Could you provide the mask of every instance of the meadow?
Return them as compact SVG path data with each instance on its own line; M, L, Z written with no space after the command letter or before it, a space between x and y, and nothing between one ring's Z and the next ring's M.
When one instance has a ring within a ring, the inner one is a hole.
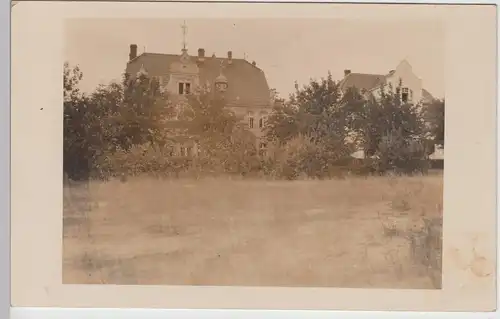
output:
M412 257L409 235L424 228L424 218L442 218L443 177L440 173L423 176L406 176L348 177L343 179L290 181L242 180L225 178L187 179L161 179L145 177L132 178L124 182L117 180L105 182L72 183L64 186L63 261L63 283L80 284L199 285L223 285L309 287L392 288L437 289L425 266L416 262Z

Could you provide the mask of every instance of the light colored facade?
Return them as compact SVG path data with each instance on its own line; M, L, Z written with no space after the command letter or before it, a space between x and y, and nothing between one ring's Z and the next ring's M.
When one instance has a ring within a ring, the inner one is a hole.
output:
M396 67L385 74L376 74L354 73L349 70L344 70L344 77L339 84L341 93L345 93L350 88L356 88L367 98L371 96L379 97L383 88L386 92L392 87L395 94L399 95L402 102L416 104L420 103L424 105L432 102L436 99L424 88L423 80L414 73L411 65L407 60L402 60ZM437 145L434 154L442 160L444 157L444 150ZM350 156L361 159L365 157L364 151L361 148ZM350 141L354 139L354 136L349 136Z
M419 77L414 74L411 66L405 59L400 63L399 63L395 70L391 70L385 78L385 84L387 88L391 87L397 90L401 82L401 92L399 92L402 101L412 103L418 103L422 101L423 97L423 90L422 81ZM376 97L380 97L381 89L382 88L378 87L368 91Z
M381 88L388 90L391 86L396 94L400 95L402 102L407 103L422 103L424 104L433 102L434 98L424 87L423 80L418 77L413 71L412 67L408 61L403 60L393 69L384 74L376 74L354 73L349 70L344 70L344 77L340 82L340 88L343 93L350 88L355 88L368 97L371 93L376 97L380 96ZM401 89L397 88L401 85Z

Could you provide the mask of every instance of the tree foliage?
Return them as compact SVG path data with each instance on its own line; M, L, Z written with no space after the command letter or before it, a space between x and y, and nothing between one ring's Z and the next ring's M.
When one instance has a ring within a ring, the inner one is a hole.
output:
M362 121L361 128L365 152L370 156L376 153L384 136L388 136L396 132L404 139L420 140L424 138L425 128L424 118L422 116L422 108L420 104L403 103L399 95L394 92L400 91L397 87L395 91L391 86L386 87L381 87L380 96L376 97L373 96L367 100L361 114Z
M200 150L199 157L210 163L207 168L212 170L215 166L219 170L230 173L247 173L253 170L257 164L256 141L254 136L243 128L240 121L232 110L226 107L225 100L219 96L209 92L197 92L190 95L184 108L187 109L184 113L184 117L180 118L182 127L186 128L186 132L190 137L196 141Z
M428 124L429 122L428 130L430 134L434 139L435 143L439 144L444 145L445 135L445 99L438 99L426 106L425 117Z
M161 143L159 137L164 128L162 122L163 118L171 111L171 106L155 79L150 78L145 74L141 74L132 80L126 73L120 83L113 83L98 86L91 94L83 94L78 90L78 85L83 76L78 66L71 67L65 62L63 74L64 96L64 155L65 171L74 179L88 178L93 170L99 170L104 157L120 150L128 150L135 145L140 145L148 142L155 146Z
M266 123L265 132L270 148L265 156L257 152L257 139L244 126L222 97L208 90L196 91L186 97L173 97L164 92L157 80L142 72L132 77L125 73L121 82L98 86L91 94L82 94L77 87L84 75L77 66L71 67L64 63L64 168L71 178L88 178L92 174L104 175L126 170L136 173L155 171L177 171L193 167L201 172L214 171L244 175L257 172L280 178L294 179L303 176L320 178L337 176L339 167L349 166L352 152L361 146L369 158L363 161L379 171L396 170L407 173L426 170L426 134L432 134L436 141L444 140L444 101L436 101L424 110L420 104L402 103L397 88L383 87L376 97L352 88L342 92L330 74L319 80L312 80L300 89L297 85L295 92L286 100L280 98L276 90L270 90L270 99L276 103ZM179 158L170 150L180 139L187 139L195 143L199 149L195 159Z
M63 72L63 129L64 139L63 143L64 171L68 173L72 178L88 178L89 172L89 167L95 154L92 144L95 135L93 134L92 129L95 117L93 110L89 110L89 100L78 90L78 84L83 78L83 74L78 67L71 67L65 62Z
M301 88L296 87L296 92L290 96L288 101L282 106L275 108L268 121L268 137L271 139L276 139L281 142L285 142L299 135L305 136L315 143L320 143L325 141L331 137L342 138L345 133L343 129L345 118L345 108L342 106L338 84L333 81L330 72L327 77L320 80L310 80L309 84Z

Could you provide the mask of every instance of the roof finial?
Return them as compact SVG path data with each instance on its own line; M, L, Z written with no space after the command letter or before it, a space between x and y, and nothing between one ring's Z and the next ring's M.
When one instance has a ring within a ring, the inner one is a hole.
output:
M183 51L187 50L187 44L186 40L187 34L187 27L186 22L184 19L183 25L181 25L183 37L183 42L182 40L183 47Z
M224 74L223 73L224 66L224 62L222 59L220 62L220 75Z

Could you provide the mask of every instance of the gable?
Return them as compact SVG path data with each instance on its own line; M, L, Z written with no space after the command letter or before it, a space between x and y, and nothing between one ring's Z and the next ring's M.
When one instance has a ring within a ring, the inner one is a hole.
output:
M203 85L208 82L213 87L214 82L216 77L220 75L221 61L224 65L223 72L228 81L228 88L226 94L226 98L230 107L266 107L270 106L270 98L269 87L264 72L254 65L243 59L232 59L232 63L228 64L228 58L206 57L203 62L198 63L200 84ZM179 61L180 55L149 53L144 53L127 64L126 72L133 75L143 66L150 76L166 76L170 75L170 65ZM195 56L190 58L195 62L198 58Z
M375 74L351 73L346 76L339 82L340 89L343 93L349 88L355 88L361 91L372 92L379 88L383 85L390 83L395 86L398 85L390 82L394 82L395 71L391 70L388 75ZM423 88L422 87L421 98L423 103L430 103L435 100L435 99L429 91ZM402 66L407 67L404 63ZM418 85L421 87L421 84ZM411 71L411 67L409 70ZM421 81L420 79L417 80Z

